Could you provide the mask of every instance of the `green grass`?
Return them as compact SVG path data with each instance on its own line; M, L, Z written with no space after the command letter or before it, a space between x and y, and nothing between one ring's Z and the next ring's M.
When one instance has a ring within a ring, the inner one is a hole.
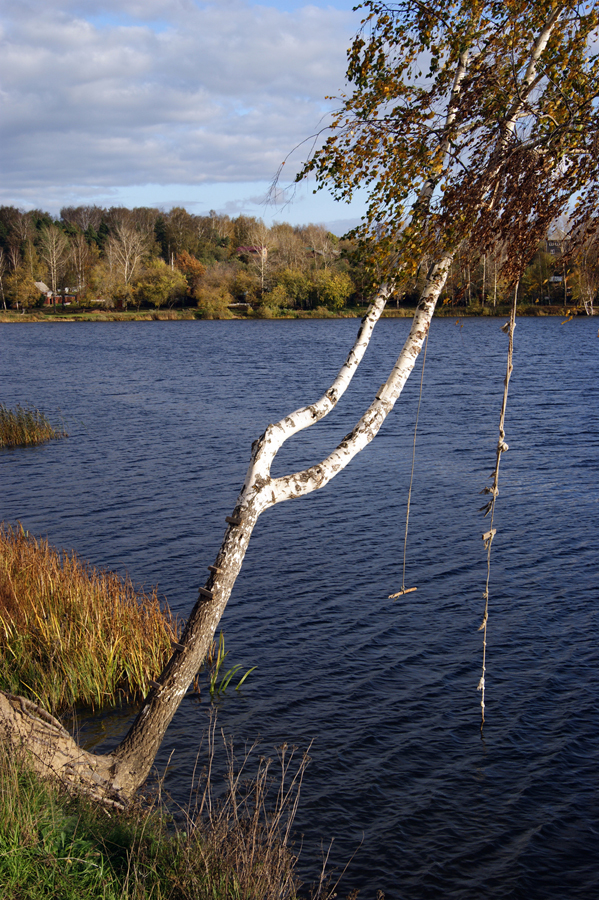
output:
M156 594L136 591L129 579L90 566L80 561L74 552L59 552L23 530L2 524L0 528L0 689L31 698L54 713L76 705L99 707L146 694L152 680L158 676L172 653L171 641L177 641L177 623L167 608L162 608Z
M282 764L278 778L270 782L269 762L261 761L256 778L246 784L242 779L247 757L238 771L229 771L227 800L220 804L210 797L211 785L204 779L197 792L199 809L181 816L177 826L161 802L139 804L124 811L107 810L84 799L67 794L58 782L43 781L31 772L24 762L0 751L0 884L3 896L12 900L157 900L295 900L299 883L294 871L296 859L289 847L289 835L306 756L291 773L291 755L283 750L279 757ZM211 769L213 749L208 753L207 770ZM273 804L267 811L266 802L274 794ZM329 892L319 894L326 900Z
M10 409L0 403L0 448L5 447L27 446L42 443L49 440L67 437L64 431L54 428L50 422L43 413L36 409L27 408L17 405L16 409Z

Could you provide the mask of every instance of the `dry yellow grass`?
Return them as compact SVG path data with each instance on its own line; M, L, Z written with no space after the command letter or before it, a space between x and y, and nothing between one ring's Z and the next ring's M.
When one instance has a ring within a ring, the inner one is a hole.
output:
M177 623L168 608L162 609L155 590L149 594L136 591L128 578L94 568L80 561L74 552L58 552L22 529L0 524L0 689L34 698L52 712L79 704L98 707L147 693L150 681L158 675L171 654L171 641L177 640Z

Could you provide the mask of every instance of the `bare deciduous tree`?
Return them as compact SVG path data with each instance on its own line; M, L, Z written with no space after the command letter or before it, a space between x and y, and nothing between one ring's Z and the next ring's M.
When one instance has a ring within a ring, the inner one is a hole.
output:
M121 279L122 283L127 287L138 271L150 248L150 238L147 233L126 222L119 222L106 242L105 252L111 272Z
M97 251L94 253L82 231L70 238L70 261L75 274L77 292L84 291L86 284L86 274L93 264L97 256Z
M63 231L55 225L49 225L41 229L39 244L39 255L47 267L51 290L55 296L58 291L58 284L64 272L69 252L69 240Z
M60 211L60 216L63 222L76 227L85 233L91 226L96 232L102 221L103 209L95 205L84 205L76 207L63 207Z

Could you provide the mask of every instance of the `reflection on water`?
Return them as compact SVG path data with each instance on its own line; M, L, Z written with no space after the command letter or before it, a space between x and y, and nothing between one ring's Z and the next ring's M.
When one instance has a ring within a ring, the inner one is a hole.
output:
M260 521L222 623L232 663L258 667L239 693L229 690L220 703L219 722L240 747L260 736L265 751L286 741L304 747L314 738L297 824L304 836L303 875L309 882L318 866L320 844L334 838L332 858L340 866L357 851L342 886L370 899L380 887L391 900L439 898L593 898L599 895L599 676L597 574L599 343L593 321L519 320L506 429L510 450L502 462L493 551L488 649L487 722L482 741L479 728L480 623L485 572L481 491L493 466L507 341L496 320L435 321L429 341L410 522L407 580L419 590L394 602L386 598L401 586L402 540L418 382L414 377L378 438L321 493L268 510ZM1 453L0 515L77 552L95 565L128 571L135 582L157 586L181 616L189 609L220 542L244 474L251 444L267 423L318 397L340 365L358 327L355 321L291 322L221 322L0 325L2 400L62 411L71 437L42 447ZM283 448L274 475L314 462L346 433L384 378L409 327L406 320L382 320L358 376L339 410ZM168 768L166 788L185 803L206 717L207 701L186 700L172 723L157 763ZM130 709L80 724L88 743L109 748L125 727Z

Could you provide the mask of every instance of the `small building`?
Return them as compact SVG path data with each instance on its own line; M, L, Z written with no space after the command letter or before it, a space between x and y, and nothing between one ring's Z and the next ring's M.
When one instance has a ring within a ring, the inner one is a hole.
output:
M257 245L255 246L243 246L237 247L236 252L240 255L244 255L255 256L261 258L265 263L268 255L268 249L264 246Z
M54 306L58 304L65 306L78 301L78 294L72 292L72 289L66 289L62 294L54 294L46 284L40 281L35 283L36 288L38 289L44 298L43 303L44 306Z
M55 297L53 293L47 285L43 282L39 281L40 282L35 282L35 286L44 297L44 305L54 305L55 301Z
M553 238L545 239L545 249L547 253L553 256L560 256L567 250L570 243L569 238L563 238L559 239Z

